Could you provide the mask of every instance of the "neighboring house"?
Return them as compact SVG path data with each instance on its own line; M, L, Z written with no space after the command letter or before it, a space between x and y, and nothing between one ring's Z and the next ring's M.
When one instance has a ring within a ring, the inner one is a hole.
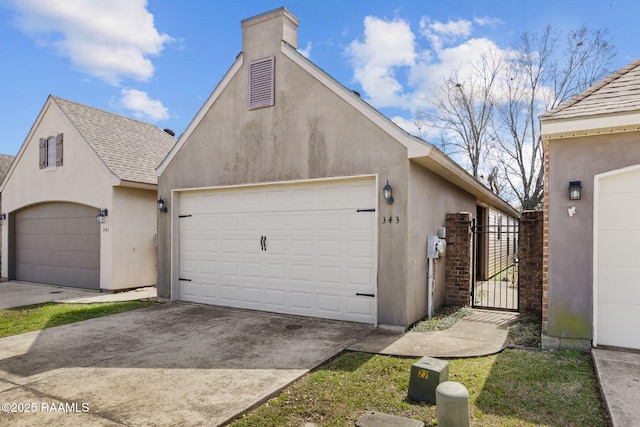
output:
M516 217L518 213L435 147L406 133L348 89L338 83L296 50L298 20L287 9L281 8L242 21L243 40L241 53L158 169L158 195L168 202L168 213L159 216L159 254L158 293L163 298L377 324L407 326L427 314L427 237L438 233L447 213L476 212L477 206L494 207ZM444 261L438 260L435 267L435 307L444 301ZM388 182L392 189L393 203L388 203L383 194Z
M154 170L175 143L175 138L155 126L49 95L0 187L2 198L1 210L7 217L2 228L2 276L11 280L44 283L109 291L156 284L157 178ZM104 223L97 223L99 211Z
M640 321L640 222L638 216L640 204L640 58L540 118L545 151L545 216L543 306L543 346L548 348L567 347L587 348L600 345L640 349L640 334L636 328ZM569 187L581 190L580 197L571 199Z
M10 155L0 154L0 183L3 180L12 162L15 157ZM0 192L0 208L2 205L2 195ZM0 242L2 238L2 227L0 227ZM0 261L1 259L2 251L2 247L0 244ZM1 272L1 264L0 267L0 278L2 277ZM4 219L0 219L0 222L4 222Z

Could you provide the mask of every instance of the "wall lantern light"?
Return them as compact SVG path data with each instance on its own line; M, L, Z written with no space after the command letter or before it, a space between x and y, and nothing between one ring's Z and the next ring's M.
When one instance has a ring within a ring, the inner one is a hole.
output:
M394 199L392 195L392 188L387 180L386 184L383 188L383 196L387 203L391 205L394 201Z
M157 204L158 208L161 213L167 213L168 209L163 199L161 197L157 202Z
M1 213L0 216L0 225L3 225L5 220L6 220L6 213Z
M96 216L96 222L99 224L104 224L108 215L108 209L104 208L106 209L100 209L100 210Z
M581 198L581 181L571 181L569 184L569 199L572 200L580 200Z

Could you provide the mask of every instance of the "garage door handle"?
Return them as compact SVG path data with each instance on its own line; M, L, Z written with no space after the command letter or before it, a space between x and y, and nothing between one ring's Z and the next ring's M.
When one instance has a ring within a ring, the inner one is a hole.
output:
M267 249L266 245L266 241L267 237L265 236L261 236L260 242L262 251L266 251Z
M375 297L375 294L367 293L356 293L356 296L374 297Z

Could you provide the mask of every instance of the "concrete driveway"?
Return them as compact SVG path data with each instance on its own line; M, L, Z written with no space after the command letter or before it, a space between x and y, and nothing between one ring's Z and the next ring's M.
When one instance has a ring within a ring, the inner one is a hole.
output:
M121 426L218 425L257 404L372 331L373 326L185 303L168 303L148 308L11 337L0 339L0 402L3 410L0 414L0 425Z

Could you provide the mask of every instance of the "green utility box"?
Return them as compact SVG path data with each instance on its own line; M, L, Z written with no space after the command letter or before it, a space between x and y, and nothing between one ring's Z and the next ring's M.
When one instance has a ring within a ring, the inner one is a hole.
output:
M425 401L431 404L436 404L436 389L439 384L448 380L449 370L449 362L431 357L424 357L412 365L408 392L408 396L411 400L418 401Z

